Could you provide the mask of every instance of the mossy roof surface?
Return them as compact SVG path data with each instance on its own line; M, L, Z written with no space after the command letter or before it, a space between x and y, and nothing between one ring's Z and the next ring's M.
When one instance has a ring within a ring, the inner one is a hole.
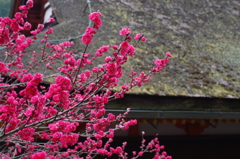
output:
M147 42L138 46L137 52L135 57L130 59L130 62L125 65L125 70L133 68L138 71L142 70L146 71L151 67L154 60L160 58L164 57L165 52L170 51L173 56L167 68L157 75L152 78L152 81L141 88L135 88L132 93L137 94L169 95L178 96L192 96L234 98L240 98L240 2L232 0L210 0L206 1L188 0L170 0L166 1L144 0L100 0L91 2L93 12L99 10L103 15L103 25L95 37L93 44L89 50L94 52L100 45L118 44L123 38L118 35L119 30L123 27L127 27L131 28L133 34L140 32L145 34L147 38ZM66 2L54 0L50 0L58 18L60 19L60 24L54 28L58 29L62 25L61 29L57 32L57 36L69 36L69 33L83 32L88 23L87 18L87 11L83 13L87 3L83 1L74 0ZM80 51L84 47L80 44L77 44L76 51ZM122 82L129 80L122 78ZM63 24L68 21L72 21L71 23Z
M168 0L164 1L148 0L91 0L92 11L100 11L104 16L102 17L103 25L94 38L93 44L89 48L89 52L93 53L99 46L106 45L119 44L124 37L119 36L118 32L124 27L128 27L132 29L132 36L136 33L143 33L147 37L147 41L138 46L136 56L129 61L124 67L125 72L133 67L138 72L142 70L147 71L153 66L153 61L159 58L163 58L166 52L171 52L173 56L168 65L160 74L153 76L151 82L140 88L134 88L132 94L143 94L175 96L213 97L230 98L240 98L240 2L235 0L210 0L206 1L188 0ZM82 34L88 24L88 9L85 10L87 3L85 0L49 0L57 17L59 24L53 27L56 32L49 38L56 39L67 38ZM75 53L82 52L84 48L79 39L75 39L73 50ZM122 84L130 79L123 78L121 80Z

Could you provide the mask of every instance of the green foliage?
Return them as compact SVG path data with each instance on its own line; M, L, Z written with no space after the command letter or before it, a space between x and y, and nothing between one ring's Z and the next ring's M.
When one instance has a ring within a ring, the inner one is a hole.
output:
M0 17L8 17L9 16L10 6L11 0L0 0Z

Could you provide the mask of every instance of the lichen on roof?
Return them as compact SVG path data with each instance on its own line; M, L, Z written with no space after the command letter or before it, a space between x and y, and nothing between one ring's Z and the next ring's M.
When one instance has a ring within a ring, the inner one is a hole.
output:
M116 1L103 0L101 1L92 1L93 10L100 10L104 16L104 25L98 37L97 44L103 41L106 43L113 43L114 39L118 40L116 37L120 28L128 26L136 33L140 32L145 34L148 39L146 43L138 46L136 57L132 59L127 68L136 68L138 71L143 70L147 71L150 67L155 59L163 57L165 52L169 51L174 55L167 68L158 75L152 78L152 82L146 85L142 88L133 89L133 93L138 94L144 93L158 95L190 96L225 97L229 98L240 97L240 4L238 1L226 0L214 0L204 1L186 0L180 1L176 0L164 1L155 1L151 0L147 1L128 1L124 0Z
M120 1L104 0L95 1L91 0L92 11L100 11L103 15L103 25L94 38L93 44L89 48L89 52L94 52L99 46L117 44L124 38L118 35L119 30L124 27L128 27L132 29L132 35L141 32L147 37L147 41L138 46L136 56L129 61L125 66L125 71L131 68L141 71L141 70L148 71L153 64L154 60L164 57L165 52L171 52L173 56L168 66L159 74L153 77L151 82L140 88L134 88L132 94L147 94L160 95L183 96L218 97L225 98L240 98L240 2L233 0L210 0L206 1L186 0L179 1L179 0L158 1L150 0L118 0ZM87 2L76 0L67 1L61 0L50 0L54 12L57 17L59 24L54 27L55 32L52 36L53 39L70 37L82 34L88 24L88 11L84 12ZM73 49L74 53L83 51L84 47L77 38ZM122 83L128 79L124 78Z

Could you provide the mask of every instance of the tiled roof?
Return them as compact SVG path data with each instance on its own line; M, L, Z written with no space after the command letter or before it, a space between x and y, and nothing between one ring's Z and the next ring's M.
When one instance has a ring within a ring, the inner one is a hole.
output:
M147 38L147 42L138 46L136 57L129 60L131 61L124 66L126 70L133 68L138 71L143 70L147 71L152 65L154 60L164 57L165 52L170 51L173 56L167 68L159 74L153 77L151 83L146 84L143 88L134 88L132 94L145 94L175 96L236 98L240 98L240 2L233 0L211 0L205 1L183 0L160 1L148 0L121 0L117 1L107 0L101 0L97 1L91 0L92 11L100 11L103 15L103 25L94 38L93 44L89 48L89 52L94 52L100 45L107 45L118 44L122 38L117 34L122 27L127 27L131 28L133 33L141 32L145 34ZM58 25L54 26L55 33L51 36L51 39L58 39L71 37L82 34L88 24L88 10L85 10L88 1L70 0L49 0L59 23ZM84 47L77 38L73 49L74 53L83 51ZM123 82L129 79L122 79Z
M100 45L114 44L122 38L118 36L118 31L123 27L130 27L134 33L142 32L148 37L147 43L139 45L136 56L126 65L126 69L133 68L140 70L148 70L151 66L154 59L158 58L162 58L165 52L169 51L174 55L167 68L157 76L153 77L152 82L146 85L142 88L137 88L133 90L133 94L149 94L160 95L217 97L240 98L240 27L239 23L240 19L240 2L231 0L218 0L200 1L186 0L180 1L176 0L168 1L135 1L128 1L124 0L118 1L103 0L99 1L91 1L92 8L93 12L98 10L104 15L103 20L103 26L96 36L92 48L96 49ZM87 16L88 12L83 13L87 3L84 1L79 1L75 0L62 2L57 0L50 0L60 24L56 28L56 36L64 37L82 33L87 25ZM74 47L76 51L81 51L82 45L78 45Z

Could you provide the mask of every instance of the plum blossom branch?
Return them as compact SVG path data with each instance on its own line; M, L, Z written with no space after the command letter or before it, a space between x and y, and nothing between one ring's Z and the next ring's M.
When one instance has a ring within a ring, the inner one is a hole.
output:
M129 81L127 84L119 85L120 78L125 78L123 70L124 64L131 59L135 54L138 43L146 41L144 34L137 34L132 38L130 28L124 28L118 33L125 38L119 44L110 46L106 45L98 48L94 54L87 53L88 47L92 42L95 35L102 25L101 12L94 12L89 15L89 19L93 22L93 26L87 27L84 34L80 39L85 48L79 59L75 58L80 55L68 50L75 44L73 42L65 41L58 44L50 44L49 35L54 33L51 27L46 31L43 39L38 39L38 33L42 32L43 28L42 24L38 25L37 29L31 30L32 37L27 37L20 32L31 29L31 24L26 21L29 9L33 7L34 0L28 0L25 5L18 7L22 12L17 12L13 18L0 18L0 45L6 48L4 61L0 63L0 72L1 76L0 83L0 124L0 141L4 143L0 152L0 158L29 158L33 159L52 158L76 158L80 159L84 157L90 159L99 155L107 157L116 156L124 159L128 157L126 150L127 141L120 146L114 147L110 146L114 140L115 132L129 129L129 127L137 124L137 119L124 120L130 111L128 108L125 113L116 115L106 112L105 105L111 100L121 98L134 87L141 87L145 82L149 82L151 77L162 70L168 63L168 59L172 56L168 51L166 54L167 58L156 60L153 67L149 69L148 73L143 72L138 73L130 69ZM146 145L143 137L141 149L139 152L133 152L133 158L138 158L142 156L146 153L155 153L154 159L164 158L171 159L163 150L165 146L159 145L159 141L155 138ZM47 71L53 70L58 73L47 76L37 72L41 66ZM39 42L43 45L41 49L30 52L28 50L34 42ZM93 66L93 61L97 58L103 61L96 67ZM48 78L54 79L54 82L47 84L43 84L44 80ZM31 60L23 63L24 57L30 57ZM119 91L114 92L113 89L118 86L120 87ZM79 132L80 126L85 128ZM84 138L84 141L80 141L79 138ZM135 44L130 44L136 40ZM107 139L106 143L103 139Z

